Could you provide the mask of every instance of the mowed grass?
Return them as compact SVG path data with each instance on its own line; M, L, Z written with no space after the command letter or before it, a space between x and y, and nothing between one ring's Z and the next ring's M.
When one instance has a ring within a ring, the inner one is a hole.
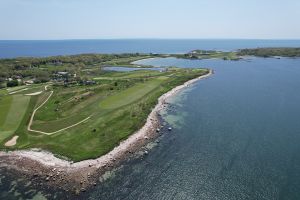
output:
M126 105L134 102L141 98L159 86L164 80L168 79L169 78L163 76L163 77L156 78L145 82L146 83L141 83L134 86L121 92L107 98L101 102L100 103L100 108L107 109L113 109L124 106Z
M8 91L5 89L0 89L0 97L8 94Z
M149 71L115 72L103 73L102 77L113 77L113 80L99 80L98 84L89 86L80 86L78 85L66 87L53 85L47 92L43 92L41 95L29 97L30 101L24 116L16 131L10 133L20 136L16 145L9 149L22 149L39 148L50 151L55 154L63 156L75 161L96 158L108 152L143 126L150 112L157 102L158 97L176 86L196 77L206 74L209 70L191 69L182 69L170 68L165 72L154 72L150 76ZM37 113L34 119L33 128L47 132L52 132L78 122L91 115L91 119L79 125L49 136L47 135L27 131L27 127L32 111L40 105L48 96L51 90L55 91L48 102ZM11 105L13 105L13 97L18 95L11 95ZM7 116L1 115L2 123ZM1 142L0 147L7 149ZM9 99L5 99L7 105L9 105Z
M82 87L59 88L55 88L53 94L47 103L37 111L33 122L32 129L49 133L58 131L81 121L99 111L98 103L102 97L101 92L96 91L103 86L92 86L88 88ZM46 97L41 95L37 102L44 102Z
M18 86L10 88L7 88L8 93L9 92L13 92L27 88L29 86L23 85L22 86Z
M30 100L30 96L18 95L20 94L16 95L8 95L2 98L0 103L0 111L1 109L0 118L0 142L1 142L10 136L14 134L14 133L18 128L24 116Z
M94 80L114 80L125 79L138 78L153 77L157 76L161 76L162 73L159 71L150 70L146 70L140 69L142 70L137 70L133 73L132 71L128 72L107 72L103 75L99 77L95 77Z
M0 131L4 126L4 124L6 120L6 118L8 114L12 103L13 97L14 96L9 95L5 95L7 96L0 97L0 112L1 110L0 115Z

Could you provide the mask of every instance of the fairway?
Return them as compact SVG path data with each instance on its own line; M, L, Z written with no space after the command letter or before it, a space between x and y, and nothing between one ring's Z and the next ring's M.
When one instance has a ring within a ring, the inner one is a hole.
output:
M4 124L6 120L6 118L9 112L9 110L11 106L13 98L11 95L7 95L0 98L0 108L1 112L0 113L0 132L4 126Z
M104 109L114 109L132 103L137 100L141 98L153 90L160 85L163 81L167 79L167 77L159 77L161 78L156 78L152 80L146 81L148 82L138 84L130 88L115 95L109 97L100 103L100 107Z
M110 76L107 76L95 77L94 80L110 80L125 79L136 78L149 77L160 76L162 72L158 71L150 70L144 70L140 69L142 70L137 70L134 72L130 71L128 72L109 72L106 74Z
M0 120L0 140L1 142L5 139L11 135L15 134L14 133L18 128L23 118L27 108L30 100L30 96L18 95L13 95L9 96L5 96L3 100L1 100L1 104L0 109L1 109Z
M58 155L67 157L73 161L78 161L92 158L96 158L107 153L143 126L149 114L152 110L160 96L175 87L189 80L200 76L206 74L209 70L193 69L180 69L171 67L163 71L152 71L146 70L128 71L124 72L120 71L102 71L89 74L90 80L95 80L91 84L87 84L83 81L64 85L56 82L55 81L43 84L35 84L10 88L10 91L2 90L0 94L0 138L1 148L6 149L24 149L37 148L49 151ZM18 136L17 143L12 147L3 145L14 137L12 136ZM45 90L45 85L50 86Z

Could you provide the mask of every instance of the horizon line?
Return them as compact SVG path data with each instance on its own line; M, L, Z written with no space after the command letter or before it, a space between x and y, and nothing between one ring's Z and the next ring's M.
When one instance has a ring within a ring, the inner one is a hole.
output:
M65 39L0 39L0 41L65 41L84 40L300 40L300 38L152 38L148 37L150 38L83 38Z

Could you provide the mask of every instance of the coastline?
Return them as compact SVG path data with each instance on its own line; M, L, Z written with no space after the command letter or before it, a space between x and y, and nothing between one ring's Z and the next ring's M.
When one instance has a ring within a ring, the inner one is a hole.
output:
M146 123L143 127L123 141L116 147L108 153L96 159L86 160L74 163L66 160L55 157L52 153L36 149L28 150L22 150L7 152L0 152L0 167L6 167L26 174L30 177L37 177L42 179L40 180L46 180L46 184L58 185L66 191L73 190L77 192L84 191L90 186L96 185L99 180L99 174L102 175L106 172L118 166L122 162L134 154L134 152L140 151L143 146L148 143L157 136L156 129L160 126L158 117L158 113L163 109L164 109L166 100L177 94L181 90L200 80L208 77L214 73L210 69L208 74L196 78L188 81L183 84L176 87L159 97L158 102L154 108L148 116ZM145 156L148 152L144 151L143 153Z

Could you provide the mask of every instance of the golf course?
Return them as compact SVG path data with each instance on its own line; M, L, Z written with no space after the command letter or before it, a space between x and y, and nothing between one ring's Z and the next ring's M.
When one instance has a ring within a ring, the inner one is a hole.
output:
M120 143L138 130L145 124L147 117L153 108L157 103L159 97L173 88L190 80L209 73L207 69L182 69L170 67L163 71L145 70L128 71L124 72L118 71L106 71L102 70L101 73L94 73L89 76L90 84L62 84L52 81L36 84L24 85L8 88L0 89L0 142L2 150L15 150L36 148L49 151L53 153L57 156L67 158L73 161L78 161L95 158L105 154L110 151Z

